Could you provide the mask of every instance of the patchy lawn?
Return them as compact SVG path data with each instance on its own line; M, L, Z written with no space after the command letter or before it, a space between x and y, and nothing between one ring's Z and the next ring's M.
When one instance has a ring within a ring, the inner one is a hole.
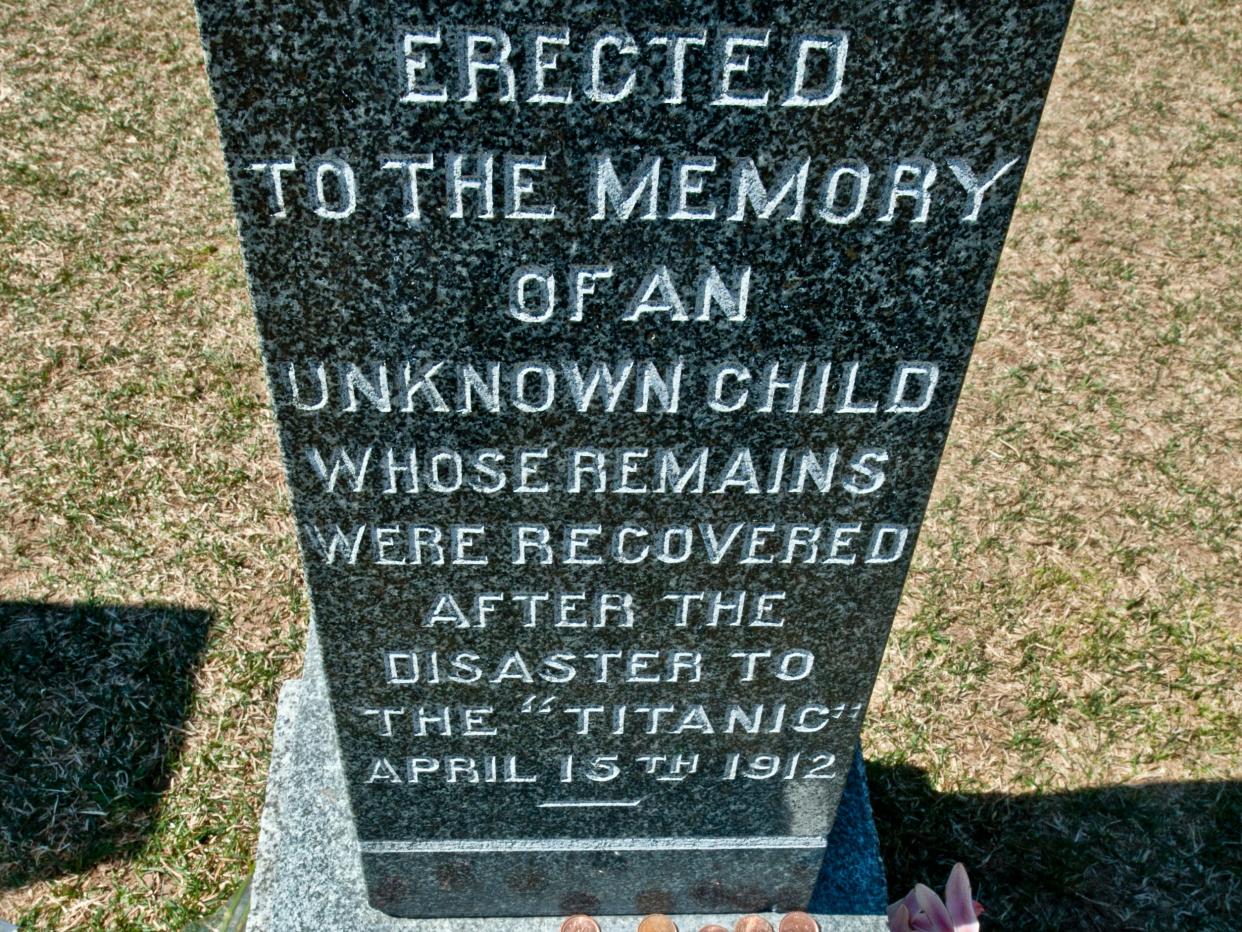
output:
M1010 929L1237 928L1240 915L1242 551L1242 255L1242 15L1235 0L1079 0L865 734L894 891L920 878L941 885L954 856L966 859L989 911ZM175 929L224 899L250 869L278 686L297 672L306 606L190 2L10 0L0 5L0 602L182 605L212 618L160 804L137 812L123 843L39 879L1 852L0 915L33 929ZM83 806L56 819L93 817Z

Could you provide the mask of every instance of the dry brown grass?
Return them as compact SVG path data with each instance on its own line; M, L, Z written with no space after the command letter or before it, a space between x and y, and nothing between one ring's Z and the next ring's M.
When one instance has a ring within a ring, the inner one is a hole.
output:
M191 5L21 3L0 5L0 242L0 595L12 601L173 603L212 611L216 620L197 676L185 743L152 835L140 856L0 894L0 914L49 928L172 928L226 892L249 870L277 685L296 670L303 610L299 575L203 69Z
M989 794L1063 793L1066 839L1116 820L1116 806L1102 805L1097 816L1065 794L1116 785L1230 780L1229 841L1212 883L1145 896L1173 856L1194 862L1194 845L1148 858L1121 845L1092 866L1117 875L1100 912L1082 888L1047 896L1058 904L1044 912L1023 902L1066 883L1038 877L990 893L1028 928L1236 928L1242 860L1238 781L1242 777L1241 590L1242 364L1242 173L1242 10L1233 2L1132 3L1079 0L951 438L865 735L869 753L881 761L925 769L932 794L982 794L975 809L955 807L954 819L981 812L979 827L1000 831L1005 815L1052 825L1059 810L1030 796L1010 800ZM1144 816L1154 844L1189 813L1153 786ZM1033 857L1025 871L1073 869ZM943 812L925 830L953 832ZM976 838L980 858L998 849Z
M900 826L900 806L957 800L926 827L951 838L974 798L987 801L983 826L1025 850L1014 820L1039 820L1039 832L1099 833L1114 889L1013 873L1012 888L988 890L988 861L973 866L1001 913L1029 928L1153 928L1176 919L1209 929L1193 910L1193 878L1161 886L1150 874L1163 864L1125 854L1115 799L1078 794L1118 783L1242 780L1239 573L1242 470L1239 220L1242 215L1242 14L1234 0L1080 0L865 734L888 824ZM190 4L6 0L0 21L0 600L177 604L212 611L216 619L196 680L185 742L148 841L136 855L0 893L0 913L33 928L174 928L225 895L250 868L277 686L295 672L305 614L293 540ZM1226 904L1238 889L1238 871L1208 863L1206 898ZM1122 802L1144 831L1159 832L1162 808ZM935 865L906 849L892 850L897 877ZM911 766L926 774L926 792L901 782ZM963 857L988 847L962 834ZM1193 793L1174 810L1194 820Z

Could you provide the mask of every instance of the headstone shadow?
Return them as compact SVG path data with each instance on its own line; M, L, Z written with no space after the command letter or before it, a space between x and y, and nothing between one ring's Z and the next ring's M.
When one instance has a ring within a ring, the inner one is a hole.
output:
M209 612L168 606L64 605L0 601L0 889L86 869L102 860L134 854L148 835L182 745L183 723L189 710L195 669L204 648L212 616Z
M985 928L1022 930L1237 929L1242 921L1242 781L1151 783L1029 795L937 793L919 768L868 763L867 770L892 901L905 894L918 881L941 891L953 862L964 861L971 873L976 896L987 908Z

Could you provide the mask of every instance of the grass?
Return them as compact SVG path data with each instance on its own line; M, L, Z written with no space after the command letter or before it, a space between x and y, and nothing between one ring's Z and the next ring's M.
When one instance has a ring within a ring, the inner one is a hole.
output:
M156 606L139 609L99 605L58 606L45 603L0 603L0 695L4 712L0 726L0 885L11 887L82 870L102 858L113 858L139 850L167 785L171 761L176 759L191 691L190 676L205 642L211 619L206 613Z
M865 734L895 888L921 878L941 884L954 857L967 858L994 917L1014 929L1237 927L1238 917L1242 605L1242 508L1242 295L1239 226L1242 222L1242 18L1234 0L1079 0ZM297 671L306 607L190 3L7 0L0 9L0 598L7 601L178 604L213 616L166 789L140 842L87 868L0 891L0 914L30 929L173 929L224 901L250 869L278 684Z

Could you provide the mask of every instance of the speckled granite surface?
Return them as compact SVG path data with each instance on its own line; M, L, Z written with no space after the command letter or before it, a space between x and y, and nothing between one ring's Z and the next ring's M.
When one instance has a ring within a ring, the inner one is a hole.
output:
M588 908L607 913L804 905L817 877L1051 77L1071 0L685 0L460 0L413 5L392 0L198 0L199 17L339 745L370 901L392 915L545 915Z
M396 919L369 906L339 760L315 636L312 631L303 678L286 683L281 694L266 801L263 809L248 928L252 932L301 932L330 929L363 932L559 932L560 917ZM885 879L860 762L854 768L833 828L811 906L823 932L884 932ZM720 912L672 915L682 932L694 932L711 921L731 929L741 912ZM599 917L602 932L634 932L635 916Z

